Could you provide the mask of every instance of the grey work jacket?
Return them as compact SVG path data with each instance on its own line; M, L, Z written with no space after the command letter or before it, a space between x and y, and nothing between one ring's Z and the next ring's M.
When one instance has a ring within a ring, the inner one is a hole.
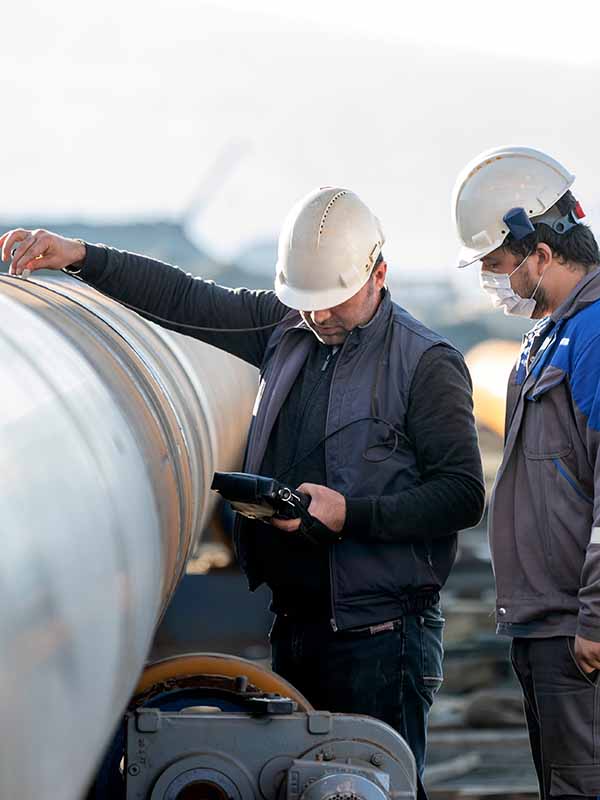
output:
M528 364L525 350L509 378L505 451L491 500L489 533L497 588L497 617L499 634L541 637L576 634L600 642L600 269L586 276L548 321L541 345Z

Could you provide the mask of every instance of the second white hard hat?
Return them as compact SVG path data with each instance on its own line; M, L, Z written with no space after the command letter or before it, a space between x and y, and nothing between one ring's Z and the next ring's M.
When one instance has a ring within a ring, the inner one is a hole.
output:
M452 200L452 212L458 235L463 245L459 254L459 267L468 266L501 246L510 232L505 217L509 211L523 210L525 215L535 223L546 212L569 190L575 178L568 170L553 158L536 149L519 146L505 146L483 152L467 165L456 180Z
M336 187L326 187L313 191L304 197L293 207L284 221L279 239L275 284L275 291L281 302L294 309L308 311L329 309L346 301L361 289L367 281L383 245L384 238L379 221L360 198L349 190Z

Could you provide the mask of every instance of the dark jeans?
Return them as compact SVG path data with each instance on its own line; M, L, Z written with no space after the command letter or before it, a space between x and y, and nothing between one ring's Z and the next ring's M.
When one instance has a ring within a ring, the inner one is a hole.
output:
M574 658L574 639L570 637L514 638L511 650L511 659L524 693L524 703L532 753L538 778L541 800L596 800L600 795L600 671L587 675L582 672Z
M408 615L397 622L394 630L375 633L333 632L327 623L299 623L280 616L276 619L271 636L273 670L291 682L318 709L332 712L366 714L386 722L402 735L412 750L420 778L423 773L426 750L426 729L429 710L442 681L442 663L443 657L442 636L444 621L438 605L416 615ZM420 798L425 796L420 786Z

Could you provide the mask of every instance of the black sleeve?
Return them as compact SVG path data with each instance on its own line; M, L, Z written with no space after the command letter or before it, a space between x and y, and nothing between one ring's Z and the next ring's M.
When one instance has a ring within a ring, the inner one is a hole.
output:
M194 330L192 326L233 329L258 327L279 322L290 310L279 301L273 291L264 290L232 289L219 286L213 282L194 277L180 269L153 259L100 245L85 244L87 253L80 274L81 279L113 298L135 308L149 319L177 332L192 336L235 355L258 367L262 361L266 345L273 329L238 333L216 333Z
M414 447L422 483L395 495L361 498L347 498L346 534L378 541L394 541L443 537L478 523L484 510L485 492L481 460L473 414L472 387L469 372L460 353L444 345L439 345L426 352L419 363L411 385L407 415L407 433Z

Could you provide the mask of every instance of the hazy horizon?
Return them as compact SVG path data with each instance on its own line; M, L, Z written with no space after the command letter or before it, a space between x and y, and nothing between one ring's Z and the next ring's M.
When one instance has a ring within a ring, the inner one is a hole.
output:
M234 0L210 4L156 2L151 8L127 0L92 8L60 0L49 9L9 8L0 79L6 115L0 159L4 190L0 195L0 217L16 221L31 218L111 221L178 220L204 183L204 208L190 232L198 245L227 261L256 241L273 240L289 207L302 195L318 185L342 185L356 190L380 218L387 238L386 254L390 262L417 273L454 267L457 244L450 217L450 195L457 172L481 150L511 141L546 149L578 176L574 189L592 220L600 211L600 193L595 185L600 159L596 141L596 89L600 84L600 59L587 44L597 11L582 8L580 16L587 20L581 43L568 38L570 22L563 25L564 48L550 37L552 20L538 30L523 29L506 41L506 18L494 29L494 16L481 12L482 39L470 40L477 6L464 0L453 18L442 3L427 27L423 10L403 14L378 1L371 6L373 24L367 28L364 8L351 3L337 26L333 3L323 3L320 18L310 21L318 6L276 5L269 0L243 6Z

